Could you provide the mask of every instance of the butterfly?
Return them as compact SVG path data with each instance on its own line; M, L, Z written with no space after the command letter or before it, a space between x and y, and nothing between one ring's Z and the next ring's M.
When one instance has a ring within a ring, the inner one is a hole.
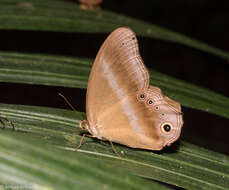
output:
M165 97L159 87L149 85L149 73L140 55L136 35L130 28L121 27L113 31L107 38L100 49L93 64L88 83L86 99L86 110L87 120L84 127L93 137L100 139L125 145L129 147L152 150L159 150L166 146L168 146L179 138L183 124L183 118L180 104L166 96Z

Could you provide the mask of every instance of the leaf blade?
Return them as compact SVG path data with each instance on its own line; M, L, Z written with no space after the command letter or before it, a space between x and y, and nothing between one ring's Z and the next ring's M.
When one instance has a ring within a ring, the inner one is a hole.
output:
M157 188L164 190L169 189L164 186L157 183L153 183L127 174L128 173L121 172L117 169L107 166L105 167L101 161L99 163L89 156L78 153L78 154L70 152L58 150L41 142L36 139L32 139L24 134L12 134L5 132L0 134L1 140L0 139L1 162L0 166L1 176L0 182L5 184L18 184L18 186L12 185L12 187L16 186L16 187L20 186L31 187L37 189L116 189L124 188L131 189L140 189L144 184L144 188L148 189Z
M38 1L34 0L30 0L30 2L25 3L24 0L11 0L10 4L7 0L2 0L0 3L0 29L15 30L25 30L46 31L69 32L99 33L108 33L121 26L127 26L133 29L138 35L182 44L214 55L227 60L229 59L229 54L227 52L204 43L186 36L152 24L143 21L107 11L82 11L74 3L73 7L71 3L62 2L54 0L47 1L43 0Z
M88 155L93 160L101 161L105 165L119 168L130 173L147 178L159 180L163 182L168 183L189 189L224 189L229 188L229 157L215 152L198 147L182 141L177 149L170 148L157 153L149 151L132 149L115 144L116 149L121 153L121 158L117 157L112 151L112 149L101 144L99 142L92 139L86 139L86 142L78 152L81 152ZM26 132L35 139L41 139L47 143L72 151L79 142L81 137L77 135L72 135L72 131L80 130L78 125L73 126L82 115L76 112L57 109L46 108L27 106L11 105L1 104L0 109L0 115L12 120L15 124L19 133ZM43 130L44 127L50 129L50 134ZM33 128L29 131L27 130L28 125ZM54 129L58 124L63 127ZM25 121L24 117L25 112L27 116ZM71 115L68 117L63 117L67 114ZM54 130L58 130L58 132L51 132Z
M23 54L0 52L0 62L1 66L0 71L0 82L10 82L32 84L37 84L54 86L58 86L82 88L86 88L92 62L91 59L76 58L56 56L47 56L31 54ZM173 78L161 73L151 70L150 71L150 76L151 80L150 83L155 86L159 86L165 94L181 103L182 105L211 113L224 117L229 118L229 98L206 89L201 88L183 81Z

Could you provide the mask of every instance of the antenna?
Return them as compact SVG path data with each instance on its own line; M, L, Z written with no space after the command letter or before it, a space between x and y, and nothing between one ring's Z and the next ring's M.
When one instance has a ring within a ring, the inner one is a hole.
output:
M65 96L60 93L57 94L61 97L62 97L69 106L69 108L70 106L72 110L75 111L76 111L76 110L67 99Z

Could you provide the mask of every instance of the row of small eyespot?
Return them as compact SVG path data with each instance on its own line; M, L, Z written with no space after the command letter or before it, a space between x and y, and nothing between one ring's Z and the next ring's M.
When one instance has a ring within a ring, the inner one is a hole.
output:
M170 123L164 123L164 125L163 123L161 127L163 132L165 133L169 133L171 131L171 127L172 128ZM145 94L140 94L139 97L141 99L145 99ZM147 101L150 106L153 102L153 101L149 99L148 101ZM156 106L155 109L158 110L159 108L160 107ZM163 113L162 115L164 115Z
M145 100L145 94L141 94L140 93L139 98L143 100L144 98ZM149 99L148 101L147 101L149 105L153 104L153 101ZM157 106L154 108L157 110L160 108Z

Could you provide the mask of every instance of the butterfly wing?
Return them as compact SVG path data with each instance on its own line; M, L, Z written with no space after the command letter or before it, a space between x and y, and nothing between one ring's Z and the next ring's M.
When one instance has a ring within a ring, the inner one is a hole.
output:
M97 124L98 116L102 114L112 107L115 104L130 94L132 94L140 90L147 89L149 85L149 75L147 70L141 59L139 52L137 40L134 32L127 28L118 28L110 34L103 44L98 53L92 68L89 79L88 83L86 104L87 118L90 124Z
M101 138L129 146L129 147L146 149L153 150L161 150L164 146L169 145L178 139L180 135L181 129L183 124L183 120L181 112L181 108L180 104L174 101L163 95L161 91L156 87L150 86L149 88L143 91L139 91L138 93L126 96L122 100L115 104L98 117L97 125L99 128L96 137ZM140 98L142 94L144 94L144 98Z
M158 87L149 86L149 74L140 56L136 36L129 28L120 28L112 32L106 40L99 51L92 68L88 84L86 106L87 117L89 124L88 131L95 137L108 140L129 146L135 148L141 148L153 150L160 150L163 146L168 145L175 141L179 136L183 121L180 112L180 104L164 96Z

